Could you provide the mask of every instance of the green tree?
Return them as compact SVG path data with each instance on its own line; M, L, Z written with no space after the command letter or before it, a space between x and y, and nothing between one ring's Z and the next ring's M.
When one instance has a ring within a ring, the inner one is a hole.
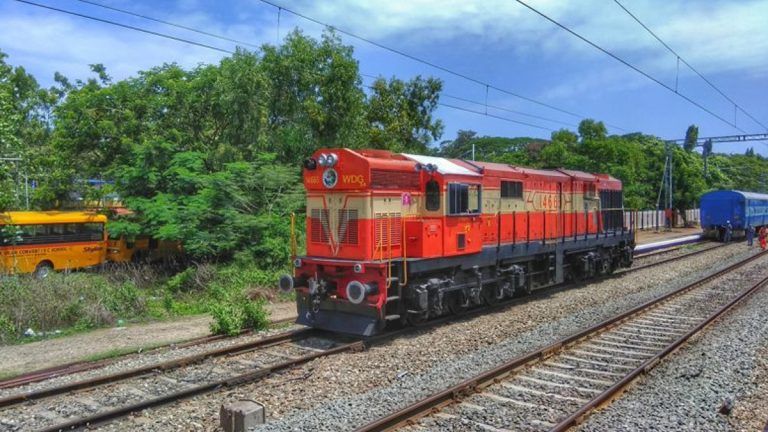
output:
M683 147L686 151L690 152L693 151L697 144L698 136L699 133L698 126L694 125L690 125L686 131L685 139Z
M406 82L392 77L389 81L379 78L373 84L368 103L369 145L375 148L388 149L399 152L428 153L430 144L441 136L444 128L442 121L434 118L434 112L439 101L439 94L442 89L442 82L434 78L424 78L419 76Z
M21 67L14 67L6 63L7 55L0 50L0 157L21 158L19 162L0 161L0 211L20 208L23 204L22 195L24 176L37 180L45 173L40 162L48 153L50 129L50 108L57 98L52 93L40 88L36 80Z
M581 137L582 143L593 140L599 140L604 139L607 135L607 130L603 122L590 119L584 119L579 123L578 130L579 136Z

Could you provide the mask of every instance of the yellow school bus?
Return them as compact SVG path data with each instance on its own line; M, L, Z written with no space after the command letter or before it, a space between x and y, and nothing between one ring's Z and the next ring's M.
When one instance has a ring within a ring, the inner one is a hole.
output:
M36 277L45 278L52 270L71 270L101 265L105 262L107 249L106 216L90 212L58 211L44 212L14 212L0 213L0 274L35 273Z
M140 236L132 240L128 240L125 236L121 236L114 238L110 236L108 243L107 261L118 263L125 263L130 262L137 263L141 263L161 261L166 261L180 258L183 254L183 250L180 242L174 241L159 240L146 236Z

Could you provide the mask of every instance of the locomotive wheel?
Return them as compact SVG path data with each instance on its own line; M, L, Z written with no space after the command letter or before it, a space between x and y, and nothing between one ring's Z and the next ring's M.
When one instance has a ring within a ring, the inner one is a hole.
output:
M409 325L414 326L418 326L425 323L428 319L428 314L425 312L421 313L415 313L417 314L409 313L406 314L406 320Z
M451 295L445 297L446 306L450 313L455 315L463 312L468 309L468 306L462 303L466 303L463 298L461 294L457 294L455 295Z
M483 303L484 305L491 306L499 303L500 299L497 298L496 291L498 288L495 286L485 286L481 294Z

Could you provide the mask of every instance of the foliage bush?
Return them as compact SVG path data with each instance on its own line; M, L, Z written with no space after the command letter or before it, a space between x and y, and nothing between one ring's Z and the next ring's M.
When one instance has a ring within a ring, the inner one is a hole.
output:
M212 330L218 333L231 334L244 328L261 329L268 325L266 301L277 298L272 288L281 270L263 270L247 255L241 255L237 263L215 265L210 263L196 264L175 274L168 274L152 266L117 266L103 272L54 273L42 281L27 275L3 277L0 283L0 343L8 343L21 340L24 332L30 327L38 335L51 335L58 331L65 333L112 325L119 319L131 321L210 313L214 319Z
M84 329L113 324L119 318L143 316L147 310L145 297L133 283L128 281L117 284L111 283L103 275L82 273L67 274L56 273L41 281L28 276L4 277L0 285L0 327L0 338L5 342L18 339L27 329L32 329L38 335L48 334L57 330L76 329Z
M241 294L211 306L211 314L213 318L211 325L211 332L217 334L237 335L241 329L252 329L257 330L266 328L269 323L268 315L264 306L265 302L261 299L254 301L245 295Z

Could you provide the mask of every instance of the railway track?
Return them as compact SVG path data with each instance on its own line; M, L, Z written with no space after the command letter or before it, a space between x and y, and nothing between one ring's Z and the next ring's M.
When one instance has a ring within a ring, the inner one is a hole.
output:
M13 388L54 378L93 370L107 366L114 363L124 356L96 361L90 361L74 362L49 368L37 370L0 381L0 390ZM152 352L172 348L176 349L197 346L226 339L229 336L219 335L208 335L180 343L174 343L153 348ZM720 243L715 246L685 254L637 266L624 270L619 273L625 273L661 265L680 260L703 253L722 246ZM677 250L678 248L650 253L636 257L638 261ZM295 317L291 317L273 321L271 327L275 327L295 321ZM241 335L249 333L249 331L241 331Z
M480 431L539 430L563 431L581 422L593 410L617 397L639 376L649 371L665 357L710 323L768 283L768 277L760 279L745 290L723 288L719 281L724 276L734 277L746 265L768 255L761 253L569 337L510 361L408 406L395 413L359 428L358 432L384 431L404 427L416 430L476 430Z
M205 393L226 386L234 386L255 381L273 372L289 368L320 357L346 351L363 349L363 341L334 336L308 329L302 329L284 333L252 342L163 363L28 393L24 393L0 399L0 430L16 431L21 430L51 431L68 430L102 423L155 406Z
M61 376L84 372L104 367L114 363L125 356L117 357L95 361L85 361L73 362L48 368L42 369L19 375L8 379L0 380L0 390L23 386L29 384L43 381ZM150 350L143 352L155 352L172 348L177 349L192 347L223 340L231 337L224 335L209 335L191 339L180 343L173 343L156 347ZM287 323L291 323L295 321L295 317L291 317L272 321L270 327L275 328ZM239 335L249 334L251 330L242 330Z
M242 358L247 355L253 356L272 355L270 349L302 350L301 341L309 339L319 333L309 329L302 329L243 344L236 345L183 358L26 393L21 393L0 399L0 430L32 430L51 431L66 430L110 421L134 412L212 391L220 387L240 385L257 380L272 372L289 368L320 357L346 351L364 349L365 343L371 344L374 340L335 341L322 348L308 346L304 354L275 354L279 361L263 362ZM77 364L31 374L7 381L6 388L103 366L98 364ZM388 333L382 338L392 338L400 334L442 324L448 321L486 312L489 309L478 309L432 321L421 326ZM545 294L551 290L541 289L526 298L513 299L495 306L490 309L502 308ZM714 247L628 270L634 271L706 252ZM17 414L28 421L9 428L2 427ZM185 344L191 346L222 339L214 336L196 339ZM129 394L121 402L108 397L113 394ZM226 357L226 363L235 367L219 365L212 360ZM571 287L560 286L553 289L567 289ZM71 392L79 392L75 398Z

